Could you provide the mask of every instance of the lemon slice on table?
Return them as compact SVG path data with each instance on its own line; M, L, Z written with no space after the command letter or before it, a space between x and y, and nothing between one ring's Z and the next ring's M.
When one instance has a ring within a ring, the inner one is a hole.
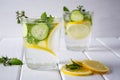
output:
M74 70L69 70L65 67L67 66L63 66L61 70L63 74L65 74L73 76L85 76L93 74L91 73L93 72L83 67L80 67L80 69Z
M91 30L89 25L88 27L86 24L79 24L83 22L68 22L66 25L66 29L67 35L74 39L79 40L77 39L82 39L88 36Z
M82 63L84 67L94 72L101 73L105 73L109 71L109 68L107 66L102 63L98 61L90 60L83 60Z

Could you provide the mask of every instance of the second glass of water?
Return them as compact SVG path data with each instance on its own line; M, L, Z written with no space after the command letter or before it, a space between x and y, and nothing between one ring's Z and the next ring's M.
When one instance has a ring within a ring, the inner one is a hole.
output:
M64 23L65 39L67 49L77 51L83 51L87 49L88 49L88 48L90 44L91 35L92 29L92 14L84 9L82 9L82 6L78 6L80 7L76 7L78 8L71 11L67 10L68 11L64 11L64 16L63 14L64 19Z

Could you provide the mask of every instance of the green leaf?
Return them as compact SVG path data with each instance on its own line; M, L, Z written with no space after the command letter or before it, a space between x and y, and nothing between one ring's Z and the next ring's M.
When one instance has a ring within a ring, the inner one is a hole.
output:
M35 44L38 44L40 40L34 39Z
M16 11L16 15L17 23L20 24L23 17L24 18L29 18L25 15L25 11L20 11L22 12Z
M21 16L25 16L25 11L21 11Z
M46 20L47 16L46 12L45 12L41 14L41 18L42 20Z
M76 63L76 62L71 59L72 64L68 64L68 66L66 63L66 69L71 70L76 70L80 68L81 67L83 67L81 65Z
M54 19L55 18L50 15L50 17L48 19L48 23L52 23Z
M32 36L27 36L27 42L30 44L32 44L34 39L33 38Z
M10 65L22 65L23 64L22 61L16 58L13 58L9 60L8 63Z
M2 56L0 59L0 63L5 63L8 59L7 55L6 57Z
M54 25L53 23L54 19L55 18L50 15L47 19L47 23L50 29L52 29Z
M63 11L68 12L69 12L69 10L65 5L63 8Z
M80 68L80 66L72 64L68 64L70 65L66 65L66 68L70 70L75 70Z
M4 65L4 66L15 65L22 65L23 64L22 61L16 58L12 58L4 57L4 56L0 58L0 63Z

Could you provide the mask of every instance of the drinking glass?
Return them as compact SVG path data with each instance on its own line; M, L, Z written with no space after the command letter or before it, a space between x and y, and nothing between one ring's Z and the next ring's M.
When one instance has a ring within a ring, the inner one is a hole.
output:
M46 70L57 69L56 63L58 62L57 54L56 51L58 50L59 46L59 19L55 18L53 24L47 24L40 21L42 20L38 19L32 18L27 18L22 20L22 31L24 43L25 59L28 67L32 69L39 70ZM50 25L54 26L51 28L47 26L52 26Z
M66 46L68 50L78 51L82 51L87 50L90 44L91 37L92 27L92 19L90 20L88 19L80 21L72 21L70 20L71 16L70 18L71 14L71 12L64 12L63 19L64 17L64 25L65 39Z

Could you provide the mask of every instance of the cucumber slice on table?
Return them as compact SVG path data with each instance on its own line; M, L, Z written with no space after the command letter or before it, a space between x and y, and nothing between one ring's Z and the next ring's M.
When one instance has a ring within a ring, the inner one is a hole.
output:
M40 23L32 27L31 32L32 36L36 39L39 40L43 40L47 38L49 32L49 28L47 24L45 23Z
M78 10L73 10L70 15L70 20L73 21L82 21L84 18L83 14Z

